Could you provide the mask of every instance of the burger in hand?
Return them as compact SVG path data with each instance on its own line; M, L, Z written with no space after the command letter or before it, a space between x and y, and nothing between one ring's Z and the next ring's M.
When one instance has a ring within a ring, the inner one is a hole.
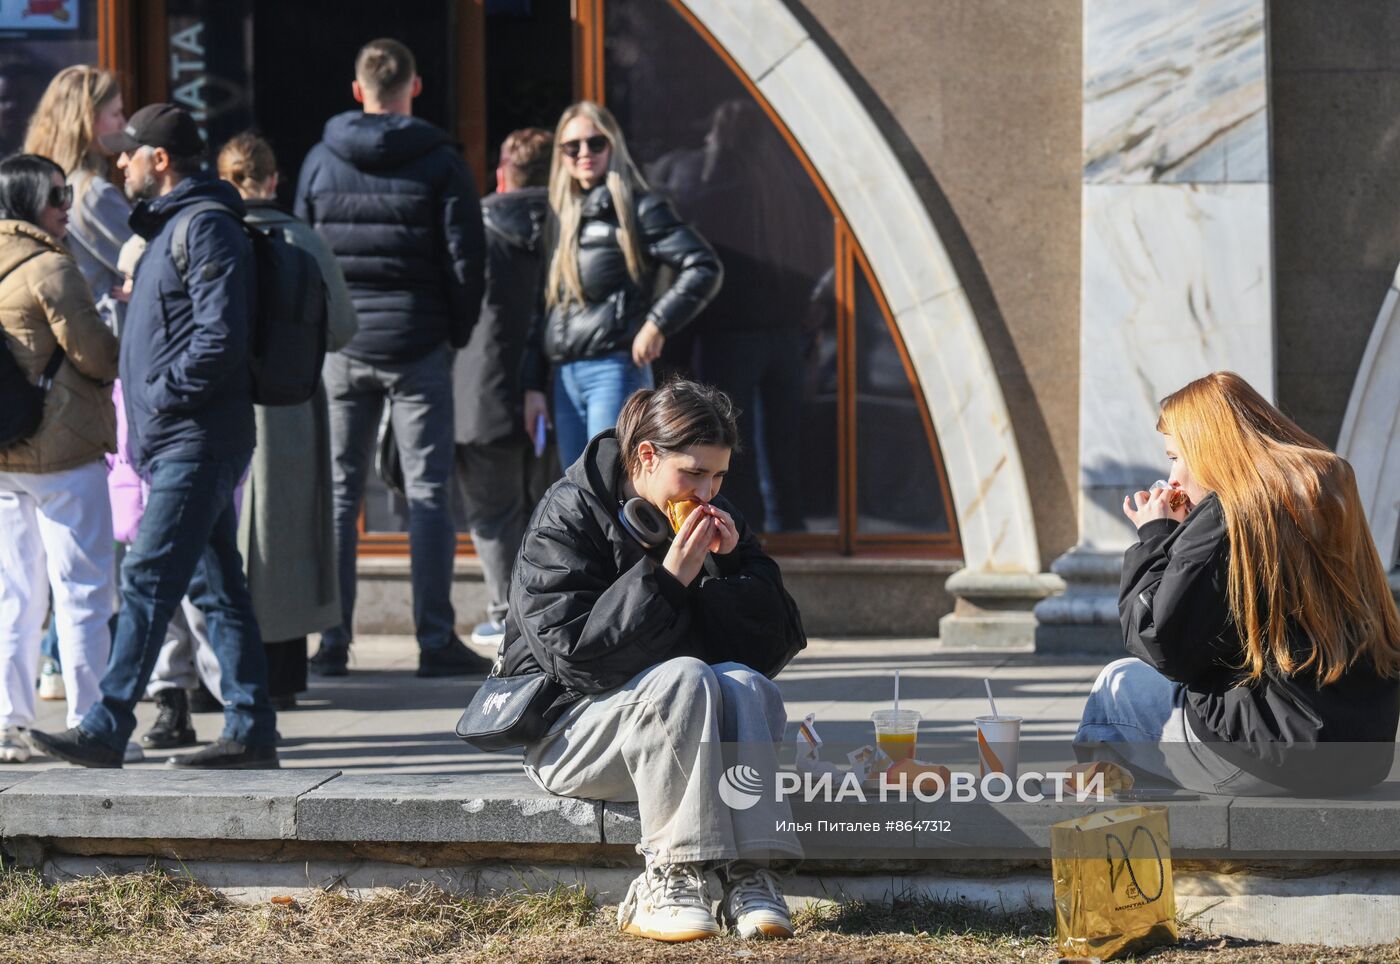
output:
M674 532L678 533L686 520L692 512L700 508L704 503L693 500L681 500L679 501L668 501L666 505L666 515Z

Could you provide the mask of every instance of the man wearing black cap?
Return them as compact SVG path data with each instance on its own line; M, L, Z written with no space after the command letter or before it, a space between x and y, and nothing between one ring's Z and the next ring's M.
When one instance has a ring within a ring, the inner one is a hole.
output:
M123 131L102 138L103 145L118 155L128 195L138 201L129 223L149 244L136 273L122 341L120 368L128 426L129 457L150 486L139 532L123 563L121 610L100 700L76 727L54 735L31 731L31 741L47 754L87 767L119 767L135 723L134 708L146 686L173 612L186 592L207 618L210 642L220 661L226 707L224 735L210 747L169 760L174 766L212 768L277 768L275 714L267 698L265 656L237 546L234 491L249 462L255 440L248 348L256 297L252 248L238 221L246 211L235 188L201 171L204 146L191 115L172 104L153 104L135 113ZM186 222L186 262L182 272L171 256L171 241L180 222Z

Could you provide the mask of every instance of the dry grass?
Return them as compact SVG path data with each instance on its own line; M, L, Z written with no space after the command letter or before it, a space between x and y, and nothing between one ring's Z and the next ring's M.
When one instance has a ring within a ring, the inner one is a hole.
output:
M362 899L326 891L293 903L237 904L188 878L155 872L46 884L32 873L0 873L0 961L46 962L311 961L517 961L550 964L566 962L713 961L717 960L839 962L937 961L977 963L1055 961L1052 918L1042 911L1003 912L970 904L904 898L889 906L854 901L808 909L796 915L796 940L756 944L728 938L672 947L617 935L610 909L597 910L585 893L574 887L482 897L457 897L431 886L380 892ZM1148 955L1153 962L1219 964L1250 962L1400 962L1400 945L1351 952L1214 939L1188 930L1181 945Z

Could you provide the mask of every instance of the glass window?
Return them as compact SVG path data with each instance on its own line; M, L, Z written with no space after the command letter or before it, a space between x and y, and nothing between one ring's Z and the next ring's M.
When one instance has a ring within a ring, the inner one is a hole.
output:
M754 527L769 532L837 532L839 528L838 382L832 214L802 164L760 104L711 47L669 3L610 0L605 6L605 100L626 132L629 149L655 191L662 192L717 250L725 269L724 287L703 314L668 345L660 368L690 373L725 390L739 406L743 451L735 454L723 492Z
M949 527L942 489L921 408L907 373L901 353L864 271L855 270L856 467L857 532L861 535L918 534L947 534Z
M62 68L77 64L94 64L98 63L97 0L29 0L0 3L0 158L21 150L29 120L50 80Z

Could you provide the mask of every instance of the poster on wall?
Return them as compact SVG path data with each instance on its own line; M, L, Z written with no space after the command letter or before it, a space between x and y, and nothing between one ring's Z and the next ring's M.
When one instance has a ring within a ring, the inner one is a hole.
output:
M80 5L78 0L0 0L0 31L33 31L44 30L77 31L80 24Z

